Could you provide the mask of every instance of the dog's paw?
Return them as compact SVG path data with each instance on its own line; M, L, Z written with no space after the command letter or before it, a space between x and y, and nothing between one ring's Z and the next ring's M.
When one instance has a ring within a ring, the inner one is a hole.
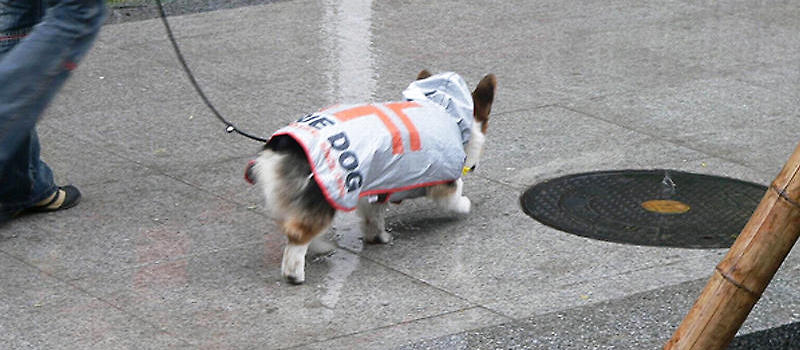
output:
M471 209L471 203L470 199L464 196L461 196L454 204L452 208L453 212L457 213L462 215L469 214Z
M373 244L387 244L391 242L393 238L392 235L385 231L381 231L369 235L365 234L364 237L365 242Z
M304 283L304 277L300 277L292 275L284 275L285 280L291 284L294 285L300 285Z
M303 284L305 280L304 272L303 268L293 270L288 268L286 269L282 269L282 275L285 280L290 283L296 285Z

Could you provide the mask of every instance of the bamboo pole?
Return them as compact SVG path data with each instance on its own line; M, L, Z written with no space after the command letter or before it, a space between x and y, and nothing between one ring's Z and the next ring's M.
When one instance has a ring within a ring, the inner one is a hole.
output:
M800 144L794 152L765 194L756 210L723 260L717 266L713 275L692 308L663 349L698 350L725 349L732 339L788 254L800 234L800 169Z

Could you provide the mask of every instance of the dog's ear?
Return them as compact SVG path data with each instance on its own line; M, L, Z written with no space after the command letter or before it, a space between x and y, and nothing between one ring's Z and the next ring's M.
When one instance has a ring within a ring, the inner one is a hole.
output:
M472 94L474 107L474 117L478 122L482 122L482 132L485 133L488 127L488 121L493 101L497 83L496 78L494 74L488 74L479 82Z
M433 75L428 71L429 70L424 69L418 73L416 80L420 80L425 79Z

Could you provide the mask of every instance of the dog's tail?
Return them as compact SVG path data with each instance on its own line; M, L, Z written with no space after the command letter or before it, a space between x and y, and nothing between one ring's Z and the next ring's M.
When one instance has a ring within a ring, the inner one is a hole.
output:
M283 150L277 151L266 148L246 171L263 192L268 210L277 218L284 217L289 214L299 212L312 214L321 213L332 216L333 211L313 177L310 166L303 155Z
M259 177L256 174L256 168L257 160L254 159L249 161L245 169L244 176L245 181L252 185L256 185ZM313 177L313 173L309 173L306 179L305 185L301 186L304 187L309 183Z

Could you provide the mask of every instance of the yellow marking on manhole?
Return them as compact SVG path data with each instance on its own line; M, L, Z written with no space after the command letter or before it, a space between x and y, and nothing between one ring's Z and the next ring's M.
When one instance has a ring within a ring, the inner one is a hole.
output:
M647 210L653 212L663 214L682 214L687 212L691 209L689 205L678 201L670 200L651 200L641 203L642 207Z

